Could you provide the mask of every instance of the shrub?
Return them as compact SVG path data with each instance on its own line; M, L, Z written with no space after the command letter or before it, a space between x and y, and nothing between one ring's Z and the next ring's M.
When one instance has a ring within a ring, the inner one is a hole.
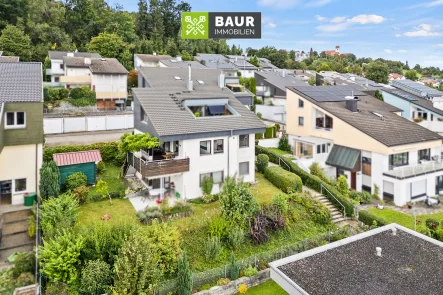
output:
M59 170L55 162L51 160L42 164L40 171L40 180L39 187L40 195L42 199L46 199L50 197L55 197L59 195L60 191L60 177Z
M266 230L269 225L269 221L266 215L264 215L262 211L254 216L249 218L248 223L249 221L249 233L251 237L253 242L255 245L260 244L266 242L269 238L268 234L267 234Z
M40 248L39 254L40 264L43 274L49 277L56 282L60 281L67 284L75 284L77 281L79 276L78 271L80 264L80 252L84 246L85 242L84 237L76 234L70 229L68 230L64 230L56 237L54 239L44 240L44 246Z
M437 220L430 218L425 221L426 227L432 231L435 231L439 226L439 222Z
M112 272L110 266L106 262L99 260L95 260L93 261L87 261L85 266L82 270L80 284L81 290L86 294L94 295L97 294L103 294L107 292L108 287L112 281Z
M51 198L45 201L43 201L40 210L40 225L43 232L45 238L49 238L57 234L58 231L64 229L71 230L77 220L79 208L79 204L77 200L72 197L69 193L61 195L57 198Z
M288 198L286 195L280 193L276 195L272 198L271 205L276 206L278 207L282 214L284 214L288 213L289 209L289 205Z
M58 100L62 100L68 98L69 90L65 88L48 88L47 93L47 95L44 100L46 102L54 102Z
M374 184L373 197L378 200L380 200L379 193L379 189L378 185Z
M28 272L33 273L35 270L35 253L33 252L23 252L19 254L18 255L14 262L14 267L12 273L14 278L16 278L22 274Z
M57 153L74 152L92 150L99 150L102 158L104 162L111 162L116 165L121 166L126 158L126 154L120 154L118 148L119 142L110 142L106 143L96 143L88 145L72 145L52 147L45 147L44 152L43 158L45 162L52 161L52 154Z
M177 294L180 295L188 295L192 294L193 283L192 280L192 273L187 256L187 254L185 250L183 254L183 255L179 257L178 262L177 288Z
M277 187L286 193L293 192L301 192L303 184L299 176L293 173L287 171L282 168L277 166L272 166L274 167L269 167L265 169L264 175L266 179L267 179Z
M19 275L16 279L18 285L21 286L27 286L35 283L35 277L33 273L36 270L33 270L33 272L26 272Z
M348 197L349 195L349 189L346 177L344 175L340 175L337 180L337 184L336 185L337 189L344 197Z
M290 146L288 137L285 135L280 138L278 144L278 149L285 151L291 152L291 146Z
M265 139L272 138L276 137L276 134L274 126L269 126L267 128L266 126L264 137L267 138Z
M210 195L212 192L214 182L212 177L208 176L205 176L202 181L201 184L202 191L204 195Z
M312 219L317 223L324 225L330 223L331 219L331 214L327 206L318 200L309 195L297 193L292 193L290 196L293 201L305 207L310 214Z
M248 288L246 284L244 283L242 284L240 284L238 288L238 290L240 294L245 294L247 292Z
M83 185L78 187L74 189L73 188L72 195L80 204L85 202L89 191L89 188Z
M374 220L378 226L382 226L387 224L387 222L383 219L373 214L366 210L360 210L358 213L358 220L369 226L371 226L374 224Z
M235 225L230 228L230 229L227 236L227 244L230 248L230 249L234 250L236 249L243 243L245 235L244 230L240 227L236 225Z
M323 170L317 162L315 162L309 166L309 169L311 174L316 176L320 178L322 181L330 183L330 179L328 178Z
M280 132L280 128L281 128L280 124L276 123L275 125L277 133L278 132Z
M263 139L263 133L259 133L255 134L255 139L259 140L257 139Z
M95 105L96 103L96 93L86 86L82 86L84 87L75 88L71 90L69 95L71 99L70 98L70 103L75 106L80 106Z
M241 266L236 262L234 252L232 252L231 257L231 262L229 266L229 275L231 280L237 280L239 277L240 270Z
M221 252L221 246L220 237L216 236L209 236L205 245L205 256L207 260L209 260L213 261L217 260Z
M146 224L150 224L153 219L158 219L162 217L163 216L162 212L160 208L155 206L156 207L147 207L143 210L137 211L136 216L139 218L141 223Z
M360 198L363 203L367 204L371 204L372 202L372 196L369 192L363 191L360 194Z
M256 114L259 119L263 118L262 117L262 113L261 112L257 112Z
M247 216L252 215L259 210L259 206L258 202L252 194L250 190L250 185L242 181L236 182L236 178L227 177L224 181L220 195L220 201L221 209L222 213L226 219L235 222L243 223Z
M361 201L360 200L360 196L361 197L359 193L355 191L350 191L349 193L349 197L353 200L357 202Z
M231 280L228 278L220 278L219 281L218 279L216 284L219 286L223 286L228 284Z
M86 186L87 182L87 176L82 172L76 172L74 173L73 173L66 178L64 183L67 190L73 190L81 186Z
M244 275L248 277L250 277L254 276L258 274L258 272L257 268L253 267L250 264L244 271Z
M344 205L346 209L346 216L348 217L352 216L354 208L354 204L349 198L345 197L333 186L323 181L319 178L305 171L299 167L289 159L282 158L280 160L278 154L266 148L259 146L255 146L255 154L267 154L271 162L283 165L284 169L289 169L287 166L290 167L291 172L299 176L305 186L310 188L318 192L322 192L322 186L328 190L336 198L332 198L330 194L323 191L326 198L328 198L331 203L336 205L338 210L343 211L341 206L338 201Z
M267 155L263 154L259 154L257 157L256 164L257 169L260 173L264 173L265 169L268 167L269 161L269 157Z
M99 174L103 174L104 170L105 172L106 167L105 163L103 161L99 161L101 162L98 162L96 167L97 169L97 173Z
M45 293L43 294L48 295L70 295L68 288L66 284L54 282L55 283L48 283L46 286Z
M208 234L211 236L216 236L222 239L223 239L228 236L228 232L230 228L230 223L224 218L220 216L211 219L208 225Z

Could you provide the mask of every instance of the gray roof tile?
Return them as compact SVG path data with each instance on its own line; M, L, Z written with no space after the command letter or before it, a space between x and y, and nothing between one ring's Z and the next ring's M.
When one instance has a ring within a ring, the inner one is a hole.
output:
M162 60L172 59L172 57L168 55L162 55L144 54L135 54L135 56L136 56L142 60L144 62L158 62Z
M49 51L48 53L49 57L52 61L52 59L62 60L64 58L62 57L68 56L68 52L69 54L70 52L63 51ZM74 57L82 57L97 58L101 58L101 55L97 53L83 52L71 52L74 55Z
M0 56L0 62L19 62L19 57L17 56Z
M0 63L0 103L17 102L43 102L42 75L42 64L34 62L15 62L13 63Z
M198 62L194 61L178 61L174 59L166 59L159 61L163 64L168 67L185 68L187 68L191 63L191 67L194 68L205 68L207 67Z

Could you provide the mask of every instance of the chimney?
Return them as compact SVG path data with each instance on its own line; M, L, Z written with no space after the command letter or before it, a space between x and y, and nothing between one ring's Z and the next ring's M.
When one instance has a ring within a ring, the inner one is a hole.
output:
M345 96L346 102L346 108L352 112L358 112L358 97L351 97L347 96L346 98Z
M68 52L67 55L69 57L74 57L74 53L72 52Z
M176 56L176 60L179 62L183 61L182 60L182 56L181 55L177 55L179 56Z
M225 86L225 76L223 72L221 71L220 75L218 77L218 86L223 89Z
M192 73L191 72L191 64L189 64L188 67L189 71L188 72L187 90L190 91L194 90L193 89Z
M282 72L282 76L284 79L286 75L286 71L284 69Z
M91 65L91 59L86 57L85 56L84 61L85 65Z
M397 232L397 230L394 226L394 228L392 228L392 235L395 236L396 236Z
M380 257L383 255L381 254L382 252L382 248L380 247L376 247L376 255Z

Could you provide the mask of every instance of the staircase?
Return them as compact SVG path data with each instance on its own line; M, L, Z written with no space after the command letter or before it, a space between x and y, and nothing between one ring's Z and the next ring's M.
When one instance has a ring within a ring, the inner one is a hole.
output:
M6 267L8 263L6 263L8 256L16 252L21 252L32 251L35 244L35 239L28 236L28 217L33 213L29 207L19 206L12 206L0 214L0 228L1 232L0 249L0 267Z
M337 224L348 219L349 218L344 217L342 213L323 195L320 193L306 187L303 187L303 191L310 193L313 197L328 207L332 217L332 222Z

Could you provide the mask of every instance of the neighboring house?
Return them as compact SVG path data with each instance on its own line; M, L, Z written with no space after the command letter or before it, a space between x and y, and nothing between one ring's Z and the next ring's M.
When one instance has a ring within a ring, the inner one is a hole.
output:
M321 52L320 55L324 54L323 53L327 55L328 56L333 56L340 55L340 46L336 46L335 50L326 50Z
M133 89L135 110L134 133L147 133L158 138L162 144L160 148L128 154L128 163L136 169L136 174L150 190L152 195L163 195L167 193L185 199L190 199L202 196L201 183L205 176L212 177L214 181L213 193L218 193L224 179L229 176L238 176L249 182L255 181L255 134L264 132L266 126L228 89L220 86L220 71L212 69L195 69L167 68L145 69L141 68L138 75L144 82L139 83L139 88Z
M383 199L393 200L395 204L401 206L407 202L424 200L428 196L434 196L443 191L443 165L440 159L442 148L442 136L401 117L401 109L397 108L364 93L345 86L318 86L316 87L289 87L287 94L287 117L292 119L287 121L287 132L299 166L306 170L314 162L318 162L328 175L335 178L342 174L347 178L349 187L358 191L365 190L373 193L376 185Z
M254 77L254 72L259 69L254 65L248 62L249 58L244 56L226 56L228 57L230 62L234 65L241 74L241 76L246 78L250 78Z
M193 58L203 65L209 68L214 69L218 69L222 71L225 75L225 77L232 79L239 79L237 74L238 70L236 66L231 63L228 58L220 54L199 54Z
M427 86L431 86L437 88L439 87L439 83L437 79L431 78L422 78L417 81L422 84Z
M42 164L43 144L43 102L42 69L41 63L0 63L0 206L11 204L24 204L24 193L38 193L39 173Z
M280 69L271 63L273 62L266 58L261 58L257 57L258 60L260 65L259 66L260 69L265 70L271 70ZM227 55L226 57L232 62L238 61L245 60L248 62L250 61L251 57L252 56L234 55ZM238 68L242 68L243 65L241 64L242 65Z
M174 58L168 55L159 55L155 53L153 54L135 54L134 57L134 68L137 69L140 67L159 67L160 65L160 61L165 60L172 59Z
M188 68L189 64L194 69L206 68L206 66L205 66L199 62L195 61L183 61L181 56L177 56L176 58L167 59L159 61L159 67L169 67L184 68Z
M394 223L365 232L275 261L270 263L270 277L290 295L306 295L310 294L321 295L355 294L366 295L384 295L399 294L406 295L429 294L440 294L443 288L441 264L437 262L443 260L443 243L437 240L397 224Z
M372 94L374 94L376 90L380 90L383 89L384 85L354 74L347 73L343 74L333 71L321 71L316 74L316 85L319 86L326 85L324 84L331 85L348 86L357 90L366 92Z
M404 80L406 79L405 76L395 73L390 73L388 77L389 81L396 80Z
M299 50L295 51L295 61L299 61L300 62L304 60L309 58L310 56L310 54L306 52L302 51L297 51Z
M83 52L75 52L55 51L49 51L48 54L51 64L51 68L46 69L46 75L51 77L50 78L51 83L60 83L60 77L65 75L63 58L66 57L98 58L102 58L99 54L95 53Z
M256 103L256 113L261 113L263 119L269 121L278 123L282 125L286 124L286 87L297 86L307 86L307 83L301 76L295 75L293 71L285 70L279 70L275 72L271 71L256 71L255 74L257 93L257 97L263 101L262 105Z
M19 62L19 57L17 56L5 56L3 55L3 51L0 51L0 62Z
M119 109L124 110L126 105L127 95L127 80L128 72L120 62L114 58L99 58L77 57L63 57L64 76L60 76L59 81L65 85L69 90L76 87L87 86L96 93L97 103L97 108L110 110Z
M402 116L407 119L416 121L420 125L432 131L443 134L443 92L410 80L403 80L401 81L392 81L390 88L384 88L382 92L384 101L402 110Z

